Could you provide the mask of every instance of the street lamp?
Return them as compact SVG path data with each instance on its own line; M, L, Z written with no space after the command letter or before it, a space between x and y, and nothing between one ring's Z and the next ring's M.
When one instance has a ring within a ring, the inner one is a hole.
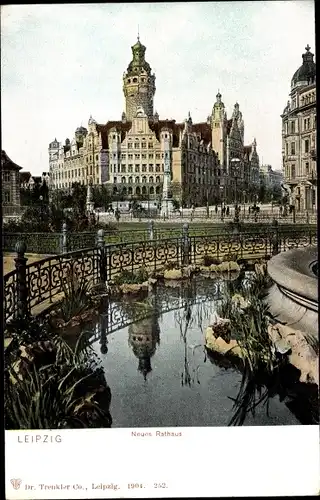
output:
M224 186L222 185L220 185L220 191L221 207L221 221L223 221L223 196Z
M206 207L206 217L209 218L209 194L208 177L208 164L206 167L204 163L203 166L203 173L202 180L204 183L205 173L205 168L206 170Z
M237 180L239 176L240 170L240 163L241 163L239 158L232 158L230 162L232 166L232 175L234 176L235 180L235 201L234 199L235 205L235 219L234 217L235 222L239 222L239 215L237 203Z

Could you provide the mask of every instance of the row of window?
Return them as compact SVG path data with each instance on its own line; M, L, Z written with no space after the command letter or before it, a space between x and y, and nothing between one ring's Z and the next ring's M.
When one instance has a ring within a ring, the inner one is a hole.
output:
M145 153L139 154L141 153L130 154L122 153L118 152L120 153L110 153L110 159L115 159L120 158L120 154L121 155L121 159L127 159L125 158L132 159L147 159L147 155L149 159L153 159L154 158L154 154L153 153L149 153L148 155ZM164 153L160 154L161 153L156 153L155 158L156 156L156 159L164 158Z
M3 202L6 203L10 203L12 198L11 197L11 192L8 190L4 190L3 193Z
M83 170L79 168L79 169L57 172L53 172L52 177L54 179L64 179L62 178L68 179L76 177L81 177L85 174ZM92 164L86 171L87 175L93 175L93 169ZM96 175L100 174L99 173L99 168L100 167L96 166Z
M306 96L302 96L301 99L301 106L305 106L309 104L314 103L316 100L315 93L310 93L312 94L307 94Z
M11 180L11 172L7 171L4 171L2 174L3 183L4 182L10 182Z
M134 188L130 186L127 188L126 186L122 186L120 187L114 186L113 189L113 193L116 194L121 191L123 195L127 195L125 194L131 195L134 193L137 195L144 194L148 194L152 195L157 194L157 195L161 193L161 188L162 187L158 186L155 188L152 186L148 187L143 185L141 189L140 186L138 186Z
M141 147L139 142L132 143L128 142L127 144L127 148L130 149L132 149L134 147L136 149L146 149L147 147L147 143L145 142L141 142ZM148 149L152 149L154 148L154 144L152 143L148 143Z
M295 142L291 142L290 145L290 154L289 151L289 143L286 143L286 156L291 155L296 155L296 144ZM302 141L303 143L303 149L302 153L309 153L310 151L310 143L309 139L306 139Z
M295 179L296 177L296 167L294 164L290 166L288 165L285 166L285 176L288 178ZM309 176L310 172L310 167L309 162L306 162L304 165L304 171L302 176Z
M147 171L147 165L143 164L140 169L140 165L135 165L134 168L135 173L146 172L148 171L150 173L164 171L164 165L156 164L155 167L155 171L154 169L154 165L149 163L149 167ZM122 165L115 165L111 166L111 171L112 169L114 173L118 172L119 173L124 173L128 172L129 173L133 173L133 164L128 164L128 170L125 164L120 164Z
M313 120L313 127L312 126L311 119L310 117L308 118L303 119L302 125L303 131L306 131L311 129L312 128L317 128L316 127L316 118L314 115ZM289 122L290 123L286 122L285 127L285 132L286 134L290 133L293 134L299 131L297 130L296 129L296 121L291 121Z
M118 183L118 181L125 185L127 183L132 184L133 182L133 177L125 178L127 177L122 177L121 179L116 177L114 177L114 184ZM145 184L146 182L147 184L147 177L145 176L144 175L141 179L141 183ZM158 175L155 179L156 184L157 183L160 183L161 181L160 177ZM154 183L154 178L150 176L148 180L150 184L153 183ZM140 183L140 177L135 177L134 180L135 183Z

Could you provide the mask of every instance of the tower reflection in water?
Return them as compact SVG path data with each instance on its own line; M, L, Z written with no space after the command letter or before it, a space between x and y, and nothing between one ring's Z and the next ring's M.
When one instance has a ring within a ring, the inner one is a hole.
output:
M151 362L151 358L154 354L156 350L157 344L160 344L160 329L157 315L152 315L152 316L137 322L129 326L129 335L128 342L131 347L134 354L138 359L138 371L142 373L145 381L147 378L147 374L152 371Z
M108 353L108 340L107 336L109 332L108 325L109 320L108 319L108 314L104 315L100 315L99 320L99 322L96 328L97 328L99 334L100 352L105 355Z

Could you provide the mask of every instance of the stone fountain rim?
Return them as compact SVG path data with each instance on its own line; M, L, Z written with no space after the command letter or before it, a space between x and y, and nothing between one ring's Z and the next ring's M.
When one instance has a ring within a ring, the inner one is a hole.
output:
M318 277L312 272L312 267L318 260L318 250L316 246L311 247L292 249L272 257L267 265L268 273L274 282L281 288L296 296L300 296L312 302L318 302Z

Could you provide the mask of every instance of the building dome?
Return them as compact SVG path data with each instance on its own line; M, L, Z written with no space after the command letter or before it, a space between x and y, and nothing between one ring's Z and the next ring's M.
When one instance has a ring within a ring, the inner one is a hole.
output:
M85 127L81 126L76 129L76 134L85 134L87 133L87 129Z
M304 83L305 84L309 84L315 82L316 72L316 65L313 59L314 58L314 54L310 52L310 47L308 44L306 47L306 52L302 55L303 63L297 70L294 74L291 81L291 87L293 88L297 85Z

